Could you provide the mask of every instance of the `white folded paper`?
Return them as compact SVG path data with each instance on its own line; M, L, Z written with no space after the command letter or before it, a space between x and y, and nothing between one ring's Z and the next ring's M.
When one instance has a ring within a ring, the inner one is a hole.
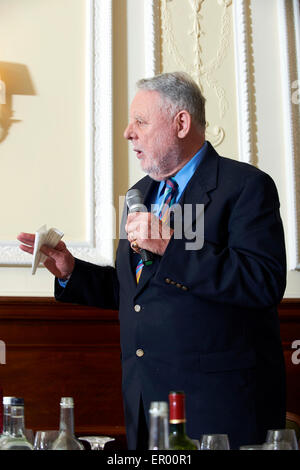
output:
M34 275L39 264L44 262L48 257L41 252L40 251L40 247L43 245L47 245L51 247L55 247L64 235L62 232L55 228L50 228L48 231L46 225L43 225L35 234L35 239L33 256L32 265L32 275Z

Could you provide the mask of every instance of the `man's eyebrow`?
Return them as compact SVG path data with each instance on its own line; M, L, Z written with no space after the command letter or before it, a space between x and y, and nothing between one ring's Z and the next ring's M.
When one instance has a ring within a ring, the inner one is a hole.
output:
M138 113L137 113L135 114L134 114L133 118L136 120L140 120L144 121L146 120L146 116Z

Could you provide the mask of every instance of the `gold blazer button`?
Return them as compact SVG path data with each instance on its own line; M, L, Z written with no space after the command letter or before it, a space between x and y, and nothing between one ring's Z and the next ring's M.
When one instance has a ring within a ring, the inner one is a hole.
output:
M143 349L138 349L136 351L136 355L139 357L141 357L145 354L144 353Z

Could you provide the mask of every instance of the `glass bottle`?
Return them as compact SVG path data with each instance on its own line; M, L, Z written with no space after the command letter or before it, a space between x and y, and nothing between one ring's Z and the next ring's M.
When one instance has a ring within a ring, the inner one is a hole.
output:
M0 437L0 449L2 448L1 447L10 435L10 431L11 411L11 399L15 397L3 397L3 431Z
M169 443L170 449L175 450L197 450L196 444L187 436L186 432L185 401L185 396L184 392L180 391L173 391L169 393L169 411L170 415L169 420L169 427L170 431L169 438Z
M1 446L1 450L33 450L33 447L30 442L26 439L25 432L24 406L24 399L12 397L10 400L11 413L10 420L10 433L8 437L4 440Z
M84 446L76 438L74 434L74 403L73 398L69 397L62 397L60 403L60 422L59 435L53 444L52 449L55 450L84 450Z
M160 450L169 449L169 443L168 416L168 406L167 402L160 402L156 401L151 403L149 411L150 417L150 422L149 445L149 450Z

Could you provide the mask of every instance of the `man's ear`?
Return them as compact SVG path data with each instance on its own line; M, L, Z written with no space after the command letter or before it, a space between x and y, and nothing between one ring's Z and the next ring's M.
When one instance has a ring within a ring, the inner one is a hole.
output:
M189 112L185 110L181 110L175 117L175 121L176 125L177 133L178 138L184 138L189 132L191 127L192 119L191 121L191 116Z

